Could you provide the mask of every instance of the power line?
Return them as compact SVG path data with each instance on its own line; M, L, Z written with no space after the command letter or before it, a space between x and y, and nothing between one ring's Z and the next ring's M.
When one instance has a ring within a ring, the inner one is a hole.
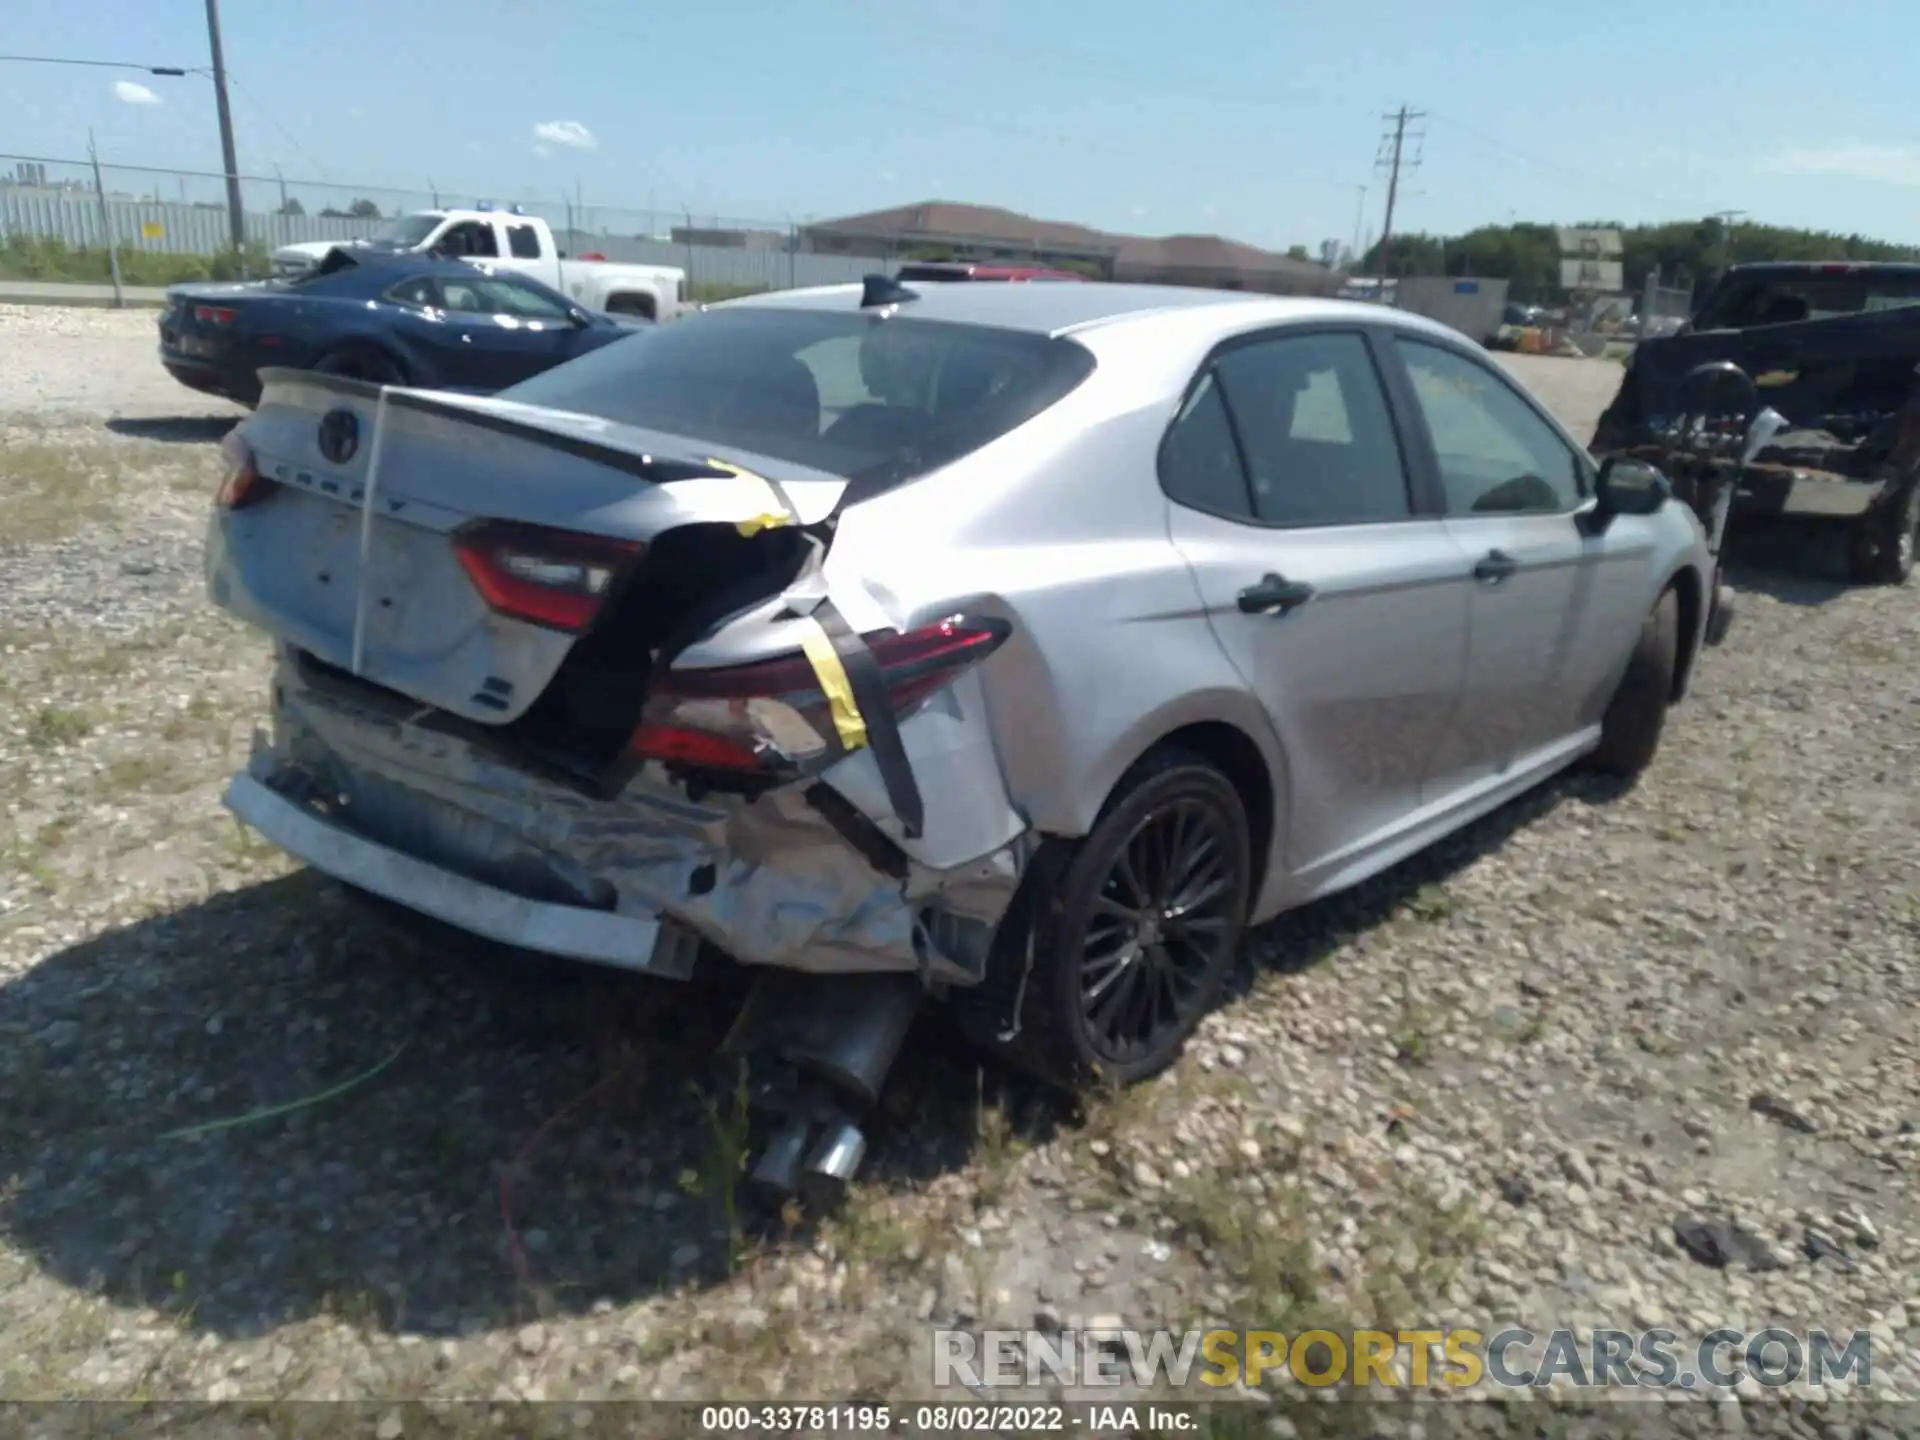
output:
M1559 180L1586 188L1612 189L1622 194L1665 207L1686 211L1691 209L1698 201L1681 201L1672 196L1658 195L1605 178L1572 170L1563 163L1545 159L1477 129L1448 114L1435 113L1430 116L1452 130L1492 151L1535 167Z

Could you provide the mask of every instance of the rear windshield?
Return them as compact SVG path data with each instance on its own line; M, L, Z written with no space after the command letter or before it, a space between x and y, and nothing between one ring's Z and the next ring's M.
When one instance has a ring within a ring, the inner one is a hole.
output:
M505 400L560 409L753 452L868 482L907 478L953 461L1033 418L1075 388L1095 367L1091 353L1073 341L1013 330L857 312L743 307L712 310L637 334L501 392Z
M1920 271L1908 272L1857 272L1853 274L1822 274L1815 272L1790 272L1762 275L1731 275L1711 297L1694 323L1694 329L1742 329L1756 326L1830 318L1920 304Z

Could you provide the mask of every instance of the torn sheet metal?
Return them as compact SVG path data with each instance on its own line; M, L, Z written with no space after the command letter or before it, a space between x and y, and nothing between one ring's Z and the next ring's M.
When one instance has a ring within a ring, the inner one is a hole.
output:
M493 758L460 737L403 719L331 683L312 683L285 657L277 668L273 784L308 788L339 822L383 845L501 889L555 903L608 906L617 915L674 917L741 961L811 971L918 971L953 984L978 980L986 941L1011 899L1028 852L1020 823L980 825L992 807L957 805L945 831L929 826L929 840L999 834L998 844L946 869L907 858L903 875L882 873L809 802L803 785L783 787L752 799L716 794L697 801L652 766L614 800L597 799ZM966 730L956 700L941 696L901 728L920 774L952 776L979 753L958 741ZM877 773L843 782L839 771L871 759L862 751L827 774L862 810L879 783Z

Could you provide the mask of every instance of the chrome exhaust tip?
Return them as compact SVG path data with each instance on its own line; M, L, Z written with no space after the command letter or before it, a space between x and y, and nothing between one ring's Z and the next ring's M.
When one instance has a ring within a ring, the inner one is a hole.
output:
M849 1121L829 1124L807 1161L803 1182L806 1186L809 1198L817 1207L831 1205L844 1196L866 1153L867 1145L862 1131Z

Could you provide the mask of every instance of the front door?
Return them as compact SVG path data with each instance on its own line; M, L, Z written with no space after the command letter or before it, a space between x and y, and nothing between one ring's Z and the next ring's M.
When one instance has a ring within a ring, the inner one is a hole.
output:
M1315 331L1288 328L1235 342L1214 355L1199 376L1162 450L1162 482L1172 500L1170 534L1193 568L1214 633L1272 718L1287 765L1272 864L1298 894L1337 887L1419 810L1423 781L1461 685L1466 654L1468 587L1442 519L1416 509L1370 341L1359 329Z
M471 277L445 277L440 282L448 334L448 381L453 387L490 392L518 383L571 357L576 329L564 302L513 277L476 273Z
M1604 536L1587 536L1577 518L1591 504L1590 461L1497 367L1454 346L1401 336L1396 340L1445 499L1446 523L1471 581L1471 640L1463 696L1428 783L1430 800L1526 771L1579 744L1598 716L1641 615L1650 550L1640 527L1614 527Z

